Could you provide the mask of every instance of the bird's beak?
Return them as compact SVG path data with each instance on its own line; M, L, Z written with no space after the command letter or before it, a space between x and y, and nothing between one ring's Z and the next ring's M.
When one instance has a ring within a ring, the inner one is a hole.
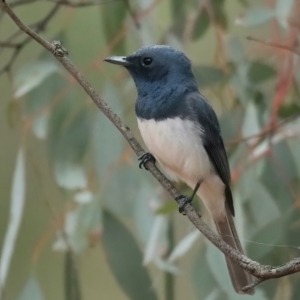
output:
M130 65L130 62L128 62L126 57L118 56L110 56L112 57L108 57L104 59L104 61L114 64L118 65L122 65L122 66L126 67Z

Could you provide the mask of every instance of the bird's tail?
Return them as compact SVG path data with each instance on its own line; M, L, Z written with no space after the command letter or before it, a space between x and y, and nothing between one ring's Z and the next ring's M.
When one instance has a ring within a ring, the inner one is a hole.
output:
M234 249L244 254L240 241L237 234L232 215L227 205L225 205L226 209L226 214L220 218L214 218L215 223L219 234L224 241ZM242 291L242 288L252 283L253 281L250 274L248 273L235 263L226 256L225 255L227 265L232 283L234 288L237 293L242 294L246 294ZM254 289L252 289L248 291L246 293L247 294L254 294Z

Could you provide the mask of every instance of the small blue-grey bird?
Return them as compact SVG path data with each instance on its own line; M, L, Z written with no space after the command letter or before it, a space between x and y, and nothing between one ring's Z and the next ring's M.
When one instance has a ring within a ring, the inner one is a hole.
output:
M214 111L202 94L198 91L198 87L191 68L191 63L184 53L166 45L143 47L133 54L126 57L107 57L105 61L123 66L129 71L136 85L138 96L135 108L139 129L144 141L150 152L142 157L141 166L149 160L156 160L171 180L184 182L194 189L192 196L183 198L179 208L182 213L187 202L191 202L196 193L203 201L213 218L217 229L223 240L239 252L243 252L233 221L234 209L230 183L231 179L228 161L220 131L218 120ZM244 293L242 288L252 283L251 276L236 264L226 257L226 261L233 286L237 293ZM253 294L255 290L251 289L246 293Z

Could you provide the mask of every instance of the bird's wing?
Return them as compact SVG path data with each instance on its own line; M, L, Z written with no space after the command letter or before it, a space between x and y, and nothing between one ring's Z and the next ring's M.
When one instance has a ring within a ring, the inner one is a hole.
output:
M217 173L225 185L225 191L227 203L231 212L234 215L233 203L231 194L230 187L231 178L229 165L228 160L220 130L219 123L216 115L214 111L202 94L198 93L191 93L187 98L188 104L198 122L200 123L202 127L204 132L203 136L201 136L204 147Z

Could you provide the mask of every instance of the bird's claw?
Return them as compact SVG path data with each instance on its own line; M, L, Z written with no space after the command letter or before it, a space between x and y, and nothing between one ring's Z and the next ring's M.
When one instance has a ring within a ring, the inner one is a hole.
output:
M186 215L184 211L184 209L186 205L191 203L193 199L192 198L192 197L181 195L177 197L176 198L176 199L179 203L179 209L178 207L179 213L183 213L181 214Z
M145 153L138 158L139 162L140 160L139 167L141 170L144 166L144 169L148 170L148 169L145 164L150 161L153 163L157 162L156 161L155 157L150 153L146 152L148 153Z

